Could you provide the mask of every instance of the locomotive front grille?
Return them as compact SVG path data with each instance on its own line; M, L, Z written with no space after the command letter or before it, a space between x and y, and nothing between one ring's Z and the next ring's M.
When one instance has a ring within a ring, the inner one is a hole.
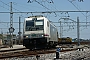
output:
M43 38L44 36L44 34L27 34L29 35L24 35L24 39L28 39L37 38Z
M31 37L35 38L39 36L36 34L31 34Z
M31 38L39 38L43 37L43 34L31 34L31 36L30 34Z

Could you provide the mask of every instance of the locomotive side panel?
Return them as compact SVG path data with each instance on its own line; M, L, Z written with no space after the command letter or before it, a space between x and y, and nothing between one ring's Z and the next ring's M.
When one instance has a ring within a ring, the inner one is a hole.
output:
M50 36L50 32L49 23L47 22L49 22L47 18L44 18L44 37L45 37L49 38Z
M54 25L50 24L50 41L53 41L58 42L58 38L57 31L56 27Z

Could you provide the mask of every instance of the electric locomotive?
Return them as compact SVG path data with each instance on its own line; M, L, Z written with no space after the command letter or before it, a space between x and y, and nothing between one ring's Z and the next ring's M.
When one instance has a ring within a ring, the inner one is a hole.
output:
M27 18L25 18L24 23L23 36L23 46L24 46L29 49L37 49L46 48L55 47L58 43L58 32L56 26L47 19L46 17L38 15L39 16L31 16Z

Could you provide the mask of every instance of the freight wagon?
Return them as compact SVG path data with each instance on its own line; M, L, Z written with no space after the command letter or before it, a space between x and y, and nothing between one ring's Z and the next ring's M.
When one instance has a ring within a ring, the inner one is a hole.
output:
M58 44L71 44L72 42L72 38L68 37L64 37L62 38L58 38Z

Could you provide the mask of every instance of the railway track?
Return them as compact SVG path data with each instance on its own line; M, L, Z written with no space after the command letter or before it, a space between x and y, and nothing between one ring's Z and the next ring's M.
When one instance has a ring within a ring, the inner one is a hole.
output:
M1 50L0 53L0 59L6 58L15 57L16 56L17 57L21 55L20 52L24 52L29 50L30 49L22 48L18 48L20 49L15 49L5 50Z
M16 50L12 51L3 52L1 53L0 51L0 59L4 59L9 58L18 57L31 56L36 56L41 54L45 54L54 53L56 52L56 49L43 50L39 50L29 51L28 49L24 50L26 49L20 50L21 49L18 50L14 51ZM61 52L65 52L74 50L78 50L76 48L74 49L61 50Z
M90 44L90 42L80 42L81 45L88 44ZM72 44L78 44L78 42L72 42Z
M36 56L42 54L43 54L56 53L56 49L50 49L42 50L38 50L30 51L29 49L23 48L19 48L21 49L17 49L5 50L0 51L0 59L4 59L9 58L18 57L31 56ZM59 52L66 52L76 50L79 48L71 48L73 49L68 49L62 50ZM60 48L66 48L68 47L63 46ZM85 42L85 44L86 44L86 43Z

